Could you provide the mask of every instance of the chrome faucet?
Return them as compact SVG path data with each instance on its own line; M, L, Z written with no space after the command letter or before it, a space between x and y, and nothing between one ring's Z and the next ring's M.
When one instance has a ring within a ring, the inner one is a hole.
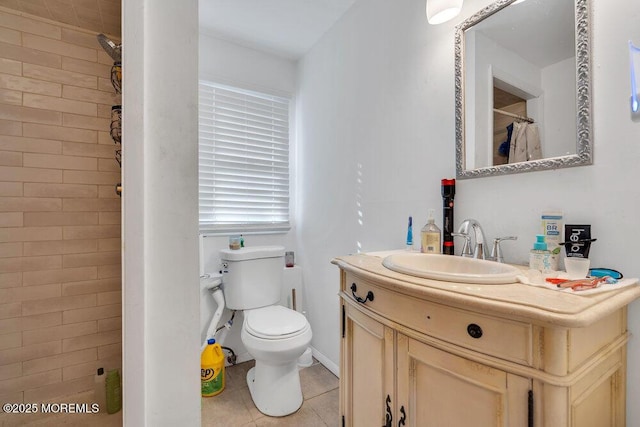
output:
M466 257L470 257L495 261L500 262L504 262L500 246L500 242L504 240L517 240L516 236L496 238L493 241L493 246L490 257L487 253L485 237L482 227L476 219L466 219L461 224L456 233L452 233L453 236L464 238L461 256ZM474 246L471 245L471 231L473 231L474 241Z
M479 222L474 219L465 219L458 229L457 233L452 233L452 235L462 237L466 240L463 246L462 256L483 259L487 258L485 251L486 246L485 242L484 233ZM473 251L471 250L470 237L470 227L473 232L474 238L474 247Z

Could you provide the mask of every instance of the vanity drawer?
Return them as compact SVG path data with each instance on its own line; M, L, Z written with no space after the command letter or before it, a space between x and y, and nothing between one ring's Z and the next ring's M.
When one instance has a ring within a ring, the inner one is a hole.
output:
M482 353L528 366L532 366L532 325L525 323L454 308L394 292L347 273L344 291L353 299L360 298L359 304L392 321L424 334ZM370 291L374 299L366 298ZM351 290L355 283L355 293Z

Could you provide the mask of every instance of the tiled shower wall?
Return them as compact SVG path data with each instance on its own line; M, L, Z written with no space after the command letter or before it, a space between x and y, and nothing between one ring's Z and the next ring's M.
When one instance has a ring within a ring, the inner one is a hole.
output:
M121 367L121 282L120 199L113 190L120 179L120 169L114 158L115 146L109 135L111 106L120 102L109 80L113 60L100 48L94 33L0 8L0 402L37 402L92 389L96 367Z

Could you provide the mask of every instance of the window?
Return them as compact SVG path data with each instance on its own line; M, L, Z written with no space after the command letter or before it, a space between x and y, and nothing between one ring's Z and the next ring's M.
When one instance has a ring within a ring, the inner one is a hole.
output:
M269 232L289 229L289 99L208 82L200 81L199 88L199 207L200 229L222 232L237 231L248 231Z

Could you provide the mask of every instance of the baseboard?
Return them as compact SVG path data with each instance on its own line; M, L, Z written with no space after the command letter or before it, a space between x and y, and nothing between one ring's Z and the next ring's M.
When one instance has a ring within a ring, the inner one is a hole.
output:
M312 346L311 347L313 356L324 366L335 375L339 378L339 366L332 361Z

